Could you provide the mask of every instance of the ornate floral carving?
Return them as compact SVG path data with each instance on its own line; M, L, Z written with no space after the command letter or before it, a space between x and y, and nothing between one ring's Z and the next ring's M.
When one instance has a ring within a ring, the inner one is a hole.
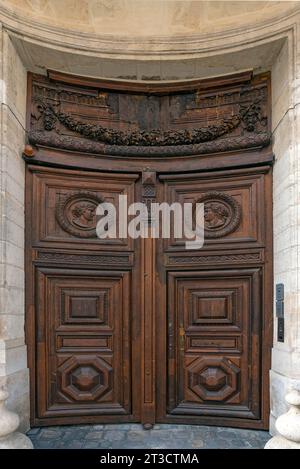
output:
M248 136L227 138L193 145L188 145L147 147L143 146L139 147L131 146L107 145L102 143L65 135L60 135L56 133L47 133L40 131L29 131L29 140L32 144L49 146L73 151L102 154L107 155L129 157L134 156L153 157L151 156L168 157L183 156L230 151L242 149L266 147L271 142L271 136L270 132L265 132Z
M140 130L124 131L117 129L108 128L100 125L88 124L76 119L71 115L57 110L59 103L54 104L43 100L37 97L37 108L43 117L44 129L50 131L54 129L57 122L63 125L65 128L91 140L101 142L109 145L142 146L192 145L214 140L230 133L242 123L249 132L255 131L255 126L258 121L263 122L265 118L261 115L261 108L258 101L242 107L238 113L226 119L222 119L218 125L211 125L204 127L175 130L165 130L155 129L148 131Z
M170 93L168 99L159 95L151 95L150 99L153 105L149 106L149 94L140 93L138 99L134 92L128 91L124 107L124 93L115 90L103 92L91 87L82 87L75 85L67 85L35 75L32 86L31 121L28 131L29 141L33 144L49 146L76 151L128 157L135 156L179 156L229 151L253 147L260 148L269 144L271 137L268 121L268 84L266 80L255 80L250 83L248 78L237 86L228 84L224 89L220 86L213 90L196 90L190 93ZM151 127L155 121L156 127Z
M268 125L267 124L267 117L261 114L261 106L259 105L259 101L255 101L251 106L240 105L240 113L242 117L241 119L243 123L244 126L248 132L254 132L257 122L259 122L264 126Z
M195 201L198 203L204 203L204 213L205 227L204 234L206 239L212 239L224 237L237 229L241 221L241 208L238 202L234 198L227 194L215 191L216 192L208 192Z
M58 252L38 251L37 261L42 261L58 263L72 263L81 264L118 265L126 265L132 263L130 256L121 254L115 256L111 255L107 255L71 254Z
M226 263L224 262L233 263L231 262L238 263L259 262L263 261L261 255L258 251L258 253L242 254L230 254L218 255L196 256L169 256L168 261L169 265L194 264L205 264Z
M96 237L96 206L105 200L94 193L80 191L76 192L70 193L61 197L56 207L56 218L61 227L66 231L74 236L84 238L91 238Z

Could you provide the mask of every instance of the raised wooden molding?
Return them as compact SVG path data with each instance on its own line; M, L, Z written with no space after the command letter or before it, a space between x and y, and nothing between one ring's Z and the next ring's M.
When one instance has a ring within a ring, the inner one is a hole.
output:
M85 77L76 75L68 74L53 70L48 70L47 74L50 80L57 82L73 85L90 87L100 89L107 89L119 91L139 92L145 94L149 93L154 94L159 94L189 91L202 90L229 85L238 84L249 82L252 78L253 74L252 70L249 70L234 74L226 75L205 79L196 79L172 82L171 81L161 82L137 82L126 80L115 80L101 79L90 77Z

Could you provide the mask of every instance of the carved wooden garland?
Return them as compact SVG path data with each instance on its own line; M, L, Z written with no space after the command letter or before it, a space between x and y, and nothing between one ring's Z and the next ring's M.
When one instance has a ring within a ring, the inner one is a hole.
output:
M62 197L57 204L56 209L56 218L60 226L67 232L74 236L82 238L96 238L96 215L95 211L97 206L104 201L104 199L92 192L85 192L81 191L79 192L72 192Z
M245 135L238 137L225 138L193 145L153 146L133 146L107 145L100 142L79 138L69 135L60 135L56 133L33 130L29 132L29 140L31 144L38 145L47 146L74 151L98 154L126 157L136 156L141 157L158 157L162 158L166 157L187 156L238 150L254 148L260 148L269 145L271 139L271 135L269 131Z
M195 203L204 203L204 214L205 224L204 235L205 239L212 239L224 237L237 229L241 221L242 216L242 212L240 204L235 199L229 195L221 192L213 191L205 194L196 200Z
M55 106L59 106L59 102L55 105L44 101L40 98L36 98L39 112L42 114L44 128L47 132L54 129L57 121L69 130L79 134L88 139L110 145L129 146L152 146L193 145L211 141L230 133L242 123L248 132L254 132L256 123L259 122L266 126L267 122L267 118L261 115L261 108L259 104L259 99L247 106L241 105L238 113L227 119L223 119L219 125L212 125L202 128L195 128L179 130L166 130L154 129L150 131L124 131L108 128L98 125L88 124L76 119L69 114L61 112L55 110Z

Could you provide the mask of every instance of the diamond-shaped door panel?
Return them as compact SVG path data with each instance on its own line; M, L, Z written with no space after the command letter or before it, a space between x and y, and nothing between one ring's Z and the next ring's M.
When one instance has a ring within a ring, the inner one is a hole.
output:
M84 356L73 356L68 359L59 367L58 371L61 381L61 392L70 397L76 401L88 401L97 399L112 389L112 369L110 365L102 359L98 357Z
M194 360L187 369L188 375L188 388L202 400L207 401L225 401L234 394L239 391L239 376L240 370L230 359L223 357L205 357Z

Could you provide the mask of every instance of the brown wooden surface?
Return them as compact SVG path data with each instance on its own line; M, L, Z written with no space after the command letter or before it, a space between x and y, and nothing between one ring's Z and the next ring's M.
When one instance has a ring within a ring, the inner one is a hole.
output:
M198 79L161 83L137 82L131 81L109 80L83 77L64 73L52 70L48 70L48 77L55 82L75 85L83 87L90 87L100 89L109 89L128 92L139 92L143 94L149 93L154 94L171 93L181 93L184 91L193 91L199 89L209 89L219 87L230 86L247 82L250 82L253 74L251 70L232 75L222 76L214 78L204 79Z
M76 81L51 73L51 80L35 76L29 78L28 129L40 134L33 158L26 157L26 330L31 380L31 412L33 425L65 424L91 422L141 422L148 428L156 422L174 422L262 428L268 428L270 354L272 330L272 179L270 166L273 158L270 146L252 148L251 142L264 131L255 113L253 131L244 122L225 137L214 136L212 153L186 150L189 145L170 145L167 159L161 146L150 146L155 150L152 156L135 145L135 156L130 156L131 147L117 145L117 150L68 131L68 142L81 141L81 145L67 150L57 121L51 130L44 129L45 118L37 113L34 98L38 89L49 97L49 89L54 86L53 95L62 112L76 113L94 124L129 131L151 130L150 109L154 112L159 101L164 102L160 123L166 131L213 124L213 116L238 112L238 96L256 96L257 90L265 89L261 105L267 129L270 123L269 82L266 76L250 79L250 75L195 84L196 96L170 88L171 97L167 106L168 88L151 93L151 89L135 89L116 87L101 95L101 83ZM189 251L184 248L184 239L154 240L121 239L101 241L96 237L94 207L101 201L116 202L119 194L126 194L129 202L204 202L206 210L206 242L201 250ZM125 100L128 106L121 111L112 116L110 103ZM90 142L102 145L103 152L93 153ZM182 113L175 126L174 115L176 102ZM243 141L243 145L233 151L232 143ZM137 112L137 101L147 113ZM226 92L231 104L224 101ZM221 124L218 116L214 124Z
M103 82L103 88L99 90L100 81L96 85L95 80L84 82L71 76L68 83L65 75L62 81L30 74L28 83L29 101L27 121L29 142L35 145L64 149L70 151L81 151L87 153L126 157L154 158L195 155L252 148L262 149L268 146L271 140L270 103L270 82L268 73L251 79L249 72L230 77L197 81L187 91L183 85L180 91L171 84L163 86L164 91L161 95L155 92L156 86L149 89L148 85L140 85L138 92L134 84L127 83L126 90L107 87L107 82Z
M157 391L166 396L166 403L160 400L157 404L157 419L161 422L182 422L240 426L252 428L268 427L268 371L270 356L270 348L272 304L272 267L271 263L272 235L270 228L272 224L271 193L271 174L268 167L242 169L207 173L162 175L160 179L164 187L160 189L162 199L169 202L188 202L205 199L205 207L212 205L224 207L234 199L239 205L238 221L231 232L228 212L222 213L224 218L213 224L210 217L206 222L207 236L203 249L196 251L186 251L182 242L174 239L159 241L157 261L159 276L157 288L160 292L159 297L167 316L157 316L157 328L164 331L162 339L157 341L158 355L162 357L163 351L167 350L166 360L157 362ZM230 231L224 236L223 221Z
M30 235L33 276L27 287L27 301L35 303L35 315L27 327L35 333L33 338L36 344L36 381L37 407L32 409L37 423L42 422L90 421L91 416L101 415L105 421L136 421L139 417L139 404L132 390L140 386L140 361L136 298L132 298L140 268L132 240L120 240L98 243L94 229L95 219L89 215L99 200L114 201L119 194L126 194L129 200L134 201L134 185L138 175L81 173L72 171L33 167L28 167L27 184L30 188L27 194L27 207L31 208L27 216L27 231Z

